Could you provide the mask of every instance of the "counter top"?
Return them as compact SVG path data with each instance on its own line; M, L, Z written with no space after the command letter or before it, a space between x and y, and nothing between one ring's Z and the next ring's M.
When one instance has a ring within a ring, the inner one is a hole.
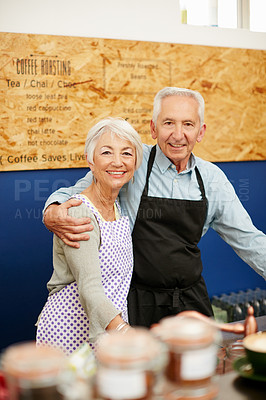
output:
M231 372L218 376L217 379L218 379L219 391L217 398L214 400L266 400L266 382L260 382L247 379L241 377L235 372Z

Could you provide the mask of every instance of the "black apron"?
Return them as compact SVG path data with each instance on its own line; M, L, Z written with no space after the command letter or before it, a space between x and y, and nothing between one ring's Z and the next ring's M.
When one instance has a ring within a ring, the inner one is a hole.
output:
M176 314L185 310L196 310L208 316L213 316L212 308L204 280L202 276L202 264L200 251L197 245L201 237L207 211L207 201L203 181L196 166L195 169L197 180L200 188L202 200L187 200L152 197L148 197L148 190L149 178L152 168L157 148L154 146L149 157L146 182L142 195L132 235L134 254L134 265L132 281L128 297L129 324L149 327L164 317Z

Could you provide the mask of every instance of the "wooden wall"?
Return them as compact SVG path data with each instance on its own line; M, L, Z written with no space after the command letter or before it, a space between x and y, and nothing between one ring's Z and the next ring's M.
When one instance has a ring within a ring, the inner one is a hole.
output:
M83 152L86 135L91 126L99 120L109 115L127 118L139 133L144 143L153 143L149 131L149 122L151 118L154 95L165 86L185 87L200 91L206 101L205 121L207 125L207 132L203 141L195 148L195 154L209 161L229 161L262 160L266 159L266 114L265 110L266 100L265 72L266 68L266 52L262 50L254 50L165 43L88 38L6 33L0 33L1 50L0 67L0 166L2 171L62 168L74 168L85 167L86 163Z

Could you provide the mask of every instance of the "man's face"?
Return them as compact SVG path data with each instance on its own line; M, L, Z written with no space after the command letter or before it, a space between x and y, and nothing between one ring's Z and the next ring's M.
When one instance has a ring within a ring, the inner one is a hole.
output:
M156 127L151 120L151 134L153 139L157 139L157 142L162 151L175 165L178 172L185 170L188 161L196 143L202 141L206 128L205 124L200 128L200 120L198 112L198 103L193 97L178 96L177 95L165 97L161 103L161 110L158 116Z

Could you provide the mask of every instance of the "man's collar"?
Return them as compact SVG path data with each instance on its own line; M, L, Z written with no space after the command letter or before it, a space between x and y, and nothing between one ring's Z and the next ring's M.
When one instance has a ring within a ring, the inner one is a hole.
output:
M168 168L172 168L173 164L174 165L164 154L161 150L158 144L156 146L156 152L155 161L157 164L158 168L159 168L161 173L165 173L166 172ZM188 162L186 169L180 173L185 173L190 171L194 169L196 164L196 160L194 155L192 153Z

